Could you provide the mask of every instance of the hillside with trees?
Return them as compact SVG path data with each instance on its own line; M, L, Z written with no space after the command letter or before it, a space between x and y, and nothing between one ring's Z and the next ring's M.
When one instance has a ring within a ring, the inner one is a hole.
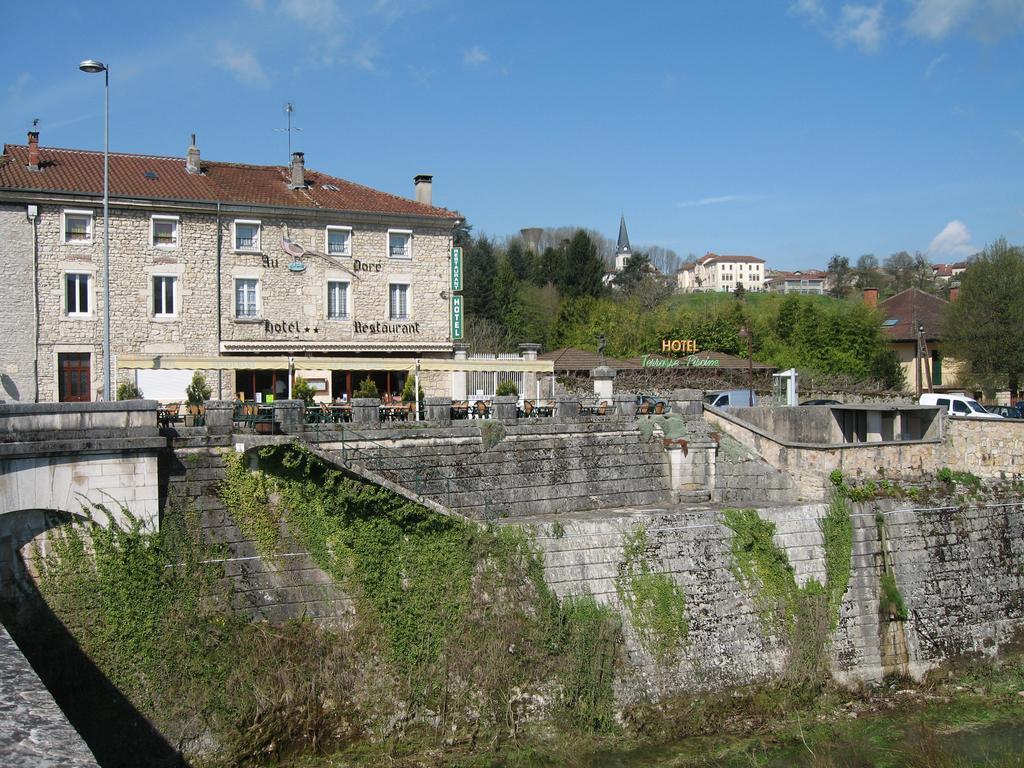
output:
M675 294L672 281L649 269L649 256L638 252L610 286L602 282L605 266L598 243L582 229L536 252L527 249L517 237L502 245L485 236L475 237L468 228L459 233L458 242L464 249L465 272L466 340L477 351L513 351L519 342L538 342L546 350L567 346L596 350L598 336L605 336L610 357L632 357L659 353L662 338L695 339L700 349L746 356L746 345L739 336L740 327L752 328L754 359L783 368L796 367L804 373L830 376L841 382L874 382L878 387L893 388L903 385L901 370L881 331L881 317L855 297L843 299L779 294Z

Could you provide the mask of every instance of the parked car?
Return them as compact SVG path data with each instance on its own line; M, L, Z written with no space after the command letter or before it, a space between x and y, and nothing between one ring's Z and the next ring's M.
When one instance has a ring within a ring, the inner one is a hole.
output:
M978 418L985 418L994 419L1003 417L988 411L973 399L961 394L949 394L925 393L920 396L919 404L943 407L949 415L968 416Z
M830 399L812 399L800 403L800 406L810 406L833 405L837 405L842 404L841 401Z
M1019 408L1005 405L992 405L984 407L991 413L1007 418L1017 419L1024 418L1020 412Z
M758 396L749 389L738 389L707 393L703 401L717 408L744 407L751 405L757 405L758 401Z

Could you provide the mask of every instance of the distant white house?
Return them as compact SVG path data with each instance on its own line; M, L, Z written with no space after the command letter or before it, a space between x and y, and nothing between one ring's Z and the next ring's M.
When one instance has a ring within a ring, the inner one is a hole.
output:
M735 290L738 285L742 285L745 290L757 292L764 290L766 265L764 260L754 256L736 255L720 255L710 252L695 262L684 265L677 273L677 289L683 292L726 292Z
M771 272L766 281L764 289L777 292L822 295L826 293L830 288L828 273L820 270L797 270L792 272L776 271Z

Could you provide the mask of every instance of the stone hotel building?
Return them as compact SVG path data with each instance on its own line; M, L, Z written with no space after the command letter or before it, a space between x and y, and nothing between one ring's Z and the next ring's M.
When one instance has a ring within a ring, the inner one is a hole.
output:
M460 214L431 204L431 176L416 176L411 200L306 169L302 152L292 154L290 167L211 162L201 158L194 139L184 158L110 154L110 297L111 346L116 382L137 381L145 397L180 401L194 370L202 370L217 397L286 395L289 365L311 382L322 400L351 394L362 378L372 376L381 392L397 392L417 359L426 364L420 381L428 394L450 395L451 368L428 363L452 359L450 257ZM31 132L26 145L6 145L0 163L0 262L4 311L0 319L4 348L0 368L1 400L80 401L109 398L103 391L103 153L40 146L38 133Z

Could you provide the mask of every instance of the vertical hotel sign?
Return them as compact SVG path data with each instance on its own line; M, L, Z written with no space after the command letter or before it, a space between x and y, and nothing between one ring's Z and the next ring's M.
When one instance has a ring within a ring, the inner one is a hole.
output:
M463 296L459 294L453 294L451 308L451 321L452 337L454 341L463 338Z
M450 261L451 267L450 281L451 299L451 336L453 340L463 339L464 308L462 292L463 288L463 248L455 246L451 250L451 257Z

